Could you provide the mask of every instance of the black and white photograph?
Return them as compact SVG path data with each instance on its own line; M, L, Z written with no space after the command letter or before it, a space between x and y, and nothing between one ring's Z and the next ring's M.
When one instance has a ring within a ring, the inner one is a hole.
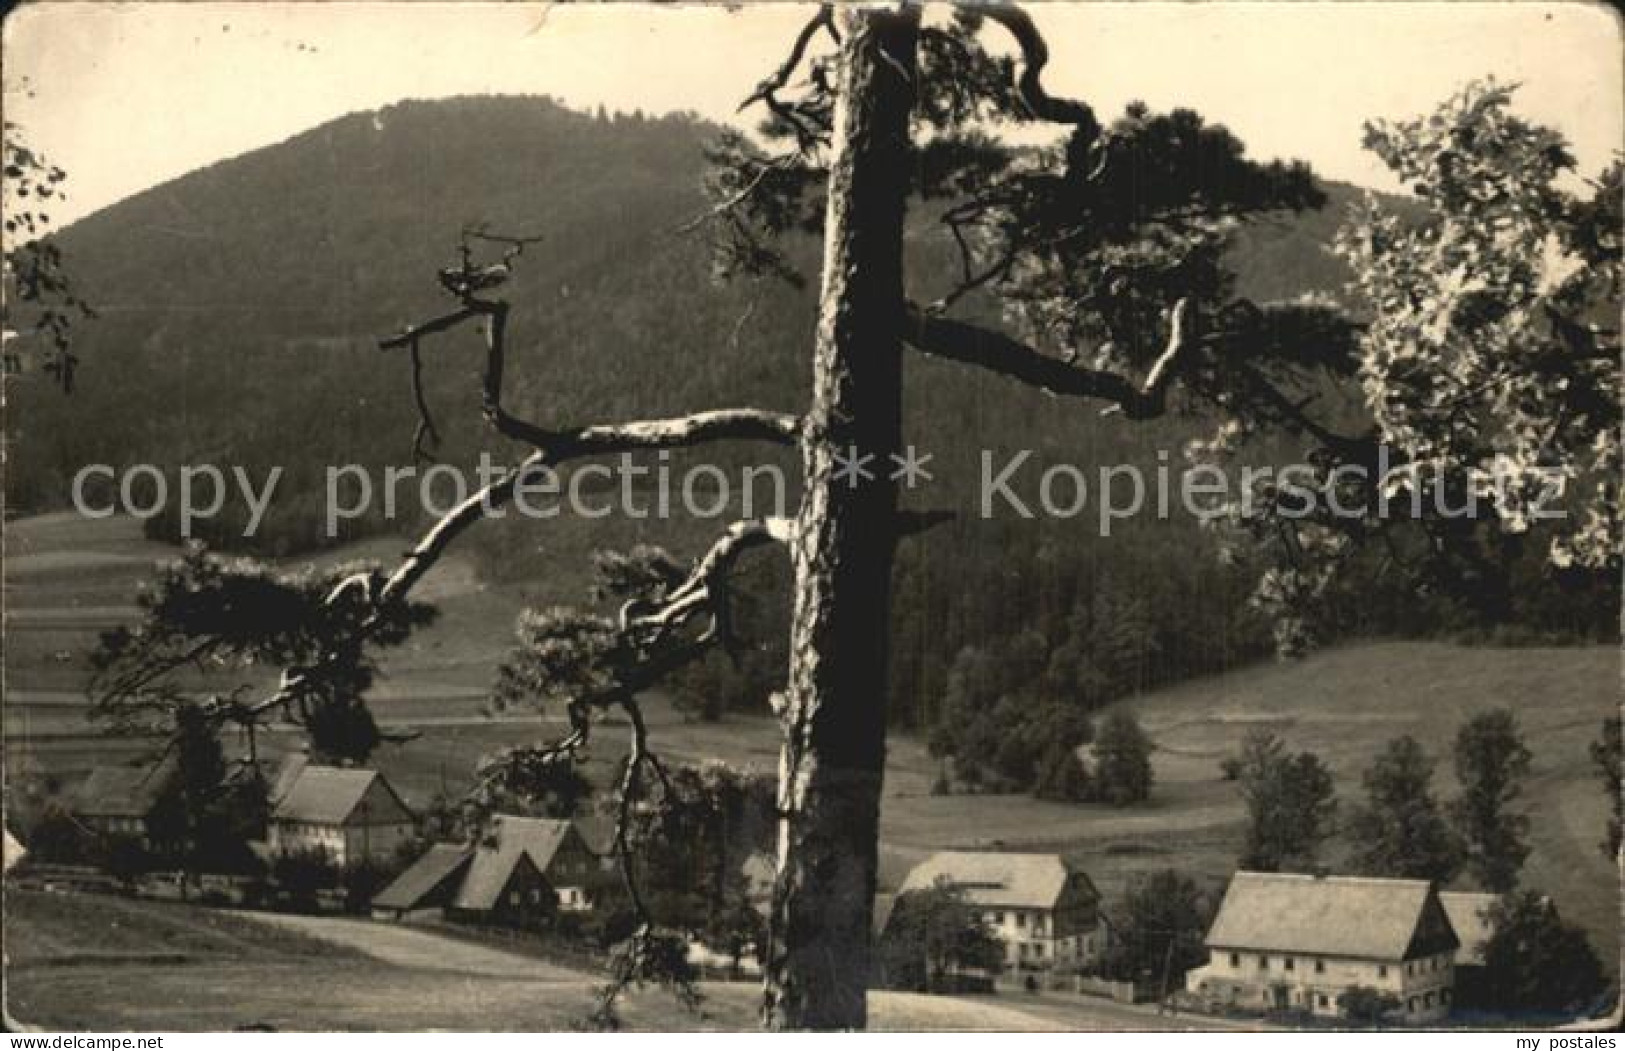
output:
M1625 20L1592 2L473 2L469 0L32 0L4 10L0 710L3 715L3 1002L7 1047L150 1049L381 1034L552 1034L714 1032L1048 1033L1199 1042L1275 1032L1314 1042L1464 1035L1505 1051L1616 1048L1622 951L1622 283L1625 261Z

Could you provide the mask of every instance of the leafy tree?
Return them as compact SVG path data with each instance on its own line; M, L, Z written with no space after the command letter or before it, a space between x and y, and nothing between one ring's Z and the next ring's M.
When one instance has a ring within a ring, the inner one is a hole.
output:
M103 836L94 853L97 863L127 891L131 891L141 877L157 870L160 859L144 845L139 837L121 834Z
M317 910L319 892L340 886L342 874L327 852L319 848L280 853L271 861L270 877L281 899L294 910L312 912Z
M1212 902L1190 877L1169 868L1142 878L1131 887L1114 917L1114 930L1100 967L1105 975L1118 980L1153 981L1163 986L1164 992L1182 987L1184 973L1206 961L1204 940L1212 915Z
M346 912L358 915L366 913L374 896L400 874L405 866L393 861L381 861L369 858L364 858L357 862L344 866L338 874L337 884L343 893L343 907Z
M1380 1025L1401 1006L1399 999L1391 993L1368 986L1351 986L1339 995L1336 1002L1341 1014L1350 1021L1366 1025Z
M942 716L929 741L935 754L952 756L955 773L966 783L992 791L1037 790L1042 765L1055 749L1076 749L1092 738L1090 719L1074 701L1045 689L1041 682L1045 658L1044 640L1037 632L1025 632L1001 644L963 649L950 670Z
M1040 761L1033 793L1037 798L1065 802L1084 802L1093 798L1095 793L1093 781L1076 748L1061 744L1052 744L1044 753Z
M1336 806L1335 790L1330 772L1313 752L1289 755L1280 739L1264 731L1248 734L1237 761L1238 776L1249 819L1239 867L1256 871L1309 871L1315 867L1319 848L1330 834Z
M218 725L202 705L177 699L170 745L175 758L176 778L174 789L161 800L151 819L152 836L165 860L178 868L182 876L181 888L198 885L202 873L250 874L263 868L250 846L250 840L262 838L268 813L267 787L256 771L238 772L229 769L218 739Z
M1592 201L1578 201L1556 185L1575 163L1561 135L1511 114L1512 87L1488 81L1469 85L1427 120L1368 124L1365 144L1430 207L1430 221L1413 230L1376 208L1355 221L1341 245L1375 314L1363 340L1365 375L1389 395L1371 404L1384 437L1416 465L1438 465L1453 477L1495 481L1489 492L1500 524L1515 535L1529 529L1532 506L1556 471L1577 493L1575 520L1554 533L1550 555L1557 565L1617 566L1620 560L1618 353L1606 333L1590 324L1594 310L1620 300L1620 165L1604 176Z
M28 145L20 127L6 120L0 133L0 162L3 166L3 199L0 210L4 217L4 250L0 257L0 282L5 290L0 297L0 322L7 331L8 344L13 337L11 329L26 330L50 343L42 368L67 392L72 392L78 359L71 349L74 325L96 314L79 295L59 245L47 233L52 222L48 209L63 198L66 173ZM14 346L5 346L4 373L18 371L23 363Z
M889 988L920 991L951 990L949 976L959 970L997 971L1005 961L1005 945L967 902L963 891L942 877L932 888L903 892L895 901L877 949L881 971Z
M1461 867L1461 847L1432 793L1431 783L1434 764L1415 739L1406 735L1391 741L1362 776L1367 801L1352 814L1349 834L1355 845L1354 863L1361 873L1379 876L1433 880L1442 883L1451 879Z
M385 648L403 643L411 630L432 620L432 608L402 600L375 607L375 592L389 583L373 566L340 566L328 571L279 574L258 563L219 559L195 543L138 597L145 618L137 627L104 632L92 657L94 715L123 730L176 731L178 741L202 732L202 724L237 723L251 729L269 713L281 712L308 731L315 754L336 761L365 761L382 737L362 698L377 672L369 647ZM268 699L240 700L249 684L194 711L175 681L193 667L248 670L265 664L284 668L283 682ZM200 783L214 775L205 769L197 774Z
M716 764L703 767L678 767L668 772L659 798L646 806L633 822L632 845L639 860L639 885L651 913L672 929L684 931L738 960L746 953L760 947L764 922L751 903L746 861L770 853L776 832L773 785L764 778Z
M1625 783L1622 779L1622 750L1621 719L1616 716L1604 720L1600 737L1589 746L1592 761L1610 805L1610 815L1605 839L1599 846L1606 856L1614 861L1620 857L1622 816L1625 812Z
M1619 337L1607 319L1617 315L1621 289L1619 162L1577 197L1561 184L1575 164L1561 135L1512 114L1513 88L1490 81L1470 84L1431 113L1409 121L1368 123L1364 142L1422 202L1419 216L1370 199L1339 232L1337 249L1356 277L1350 290L1370 316L1337 379L1357 379L1370 431L1364 435L1306 420L1320 447L1314 483L1355 515L1264 482L1234 514L1257 544L1237 549L1260 565L1254 604L1275 618L1279 648L1295 650L1335 631L1396 563L1428 604L1475 624L1504 623L1553 594L1568 596L1570 624L1576 595L1606 593L1612 600L1585 604L1583 634L1612 634L1619 584ZM1216 459L1231 457L1254 431L1244 422L1229 421L1203 452Z
M1484 949L1485 991L1487 1002L1508 1013L1557 1014L1583 1009L1602 989L1604 980L1601 964L1582 931L1561 921L1548 899L1532 890L1503 896L1490 910L1492 933Z
M1110 714L1103 721L1093 746L1094 766L1092 775L1095 797L1115 805L1143 801L1149 796L1153 778L1151 759L1153 744L1141 728L1133 713L1119 708Z
M1479 713L1462 725L1455 742L1455 766L1462 793L1449 809L1464 850L1466 866L1484 889L1500 894L1512 889L1529 850L1527 841L1528 817L1510 809L1518 796L1532 757L1524 743L1514 714L1506 708Z

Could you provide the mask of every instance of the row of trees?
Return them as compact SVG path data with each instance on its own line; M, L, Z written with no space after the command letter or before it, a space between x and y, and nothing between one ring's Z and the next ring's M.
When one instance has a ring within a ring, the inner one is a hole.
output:
M1460 795L1441 806L1432 789L1434 762L1415 739L1406 735L1390 741L1361 776L1366 799L1350 813L1346 825L1356 871L1374 875L1448 881L1465 867L1482 888L1499 893L1512 889L1528 852L1528 817L1515 807L1532 759L1512 711L1499 709L1477 713L1460 727L1452 750ZM1276 735L1261 731L1248 736L1239 753L1223 762L1224 775L1239 782L1249 817L1239 866L1260 871L1310 871L1318 866L1320 849L1334 832L1337 801L1332 774L1320 758L1309 751L1292 753Z

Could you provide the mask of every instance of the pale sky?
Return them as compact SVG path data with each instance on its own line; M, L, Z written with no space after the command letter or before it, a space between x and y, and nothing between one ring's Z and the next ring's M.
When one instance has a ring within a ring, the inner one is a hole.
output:
M736 12L700 5L477 3L77 2L50 0L17 8L4 24L5 119L21 125L30 143L69 172L70 201L55 214L60 224L205 164L279 141L335 117L405 99L484 93L553 95L574 106L655 112L687 110L726 120L757 81L779 63L807 7L749 2ZM1380 165L1358 147L1364 119L1422 114L1470 79L1488 74L1521 83L1518 110L1567 134L1588 174L1599 170L1623 144L1625 93L1619 25L1602 4L1517 2L1381 3L1215 3L1029 3L1054 52L1047 80L1052 92L1079 95L1107 119L1136 97L1159 109L1185 104L1230 127L1257 157L1303 157L1323 175L1381 189L1395 188Z

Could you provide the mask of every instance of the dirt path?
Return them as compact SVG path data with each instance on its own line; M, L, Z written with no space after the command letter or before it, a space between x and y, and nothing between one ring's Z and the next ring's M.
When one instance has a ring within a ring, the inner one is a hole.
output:
M529 957L467 942L406 926L366 920L255 912L242 914L263 922L346 947L402 968L530 980L579 983L596 977Z

